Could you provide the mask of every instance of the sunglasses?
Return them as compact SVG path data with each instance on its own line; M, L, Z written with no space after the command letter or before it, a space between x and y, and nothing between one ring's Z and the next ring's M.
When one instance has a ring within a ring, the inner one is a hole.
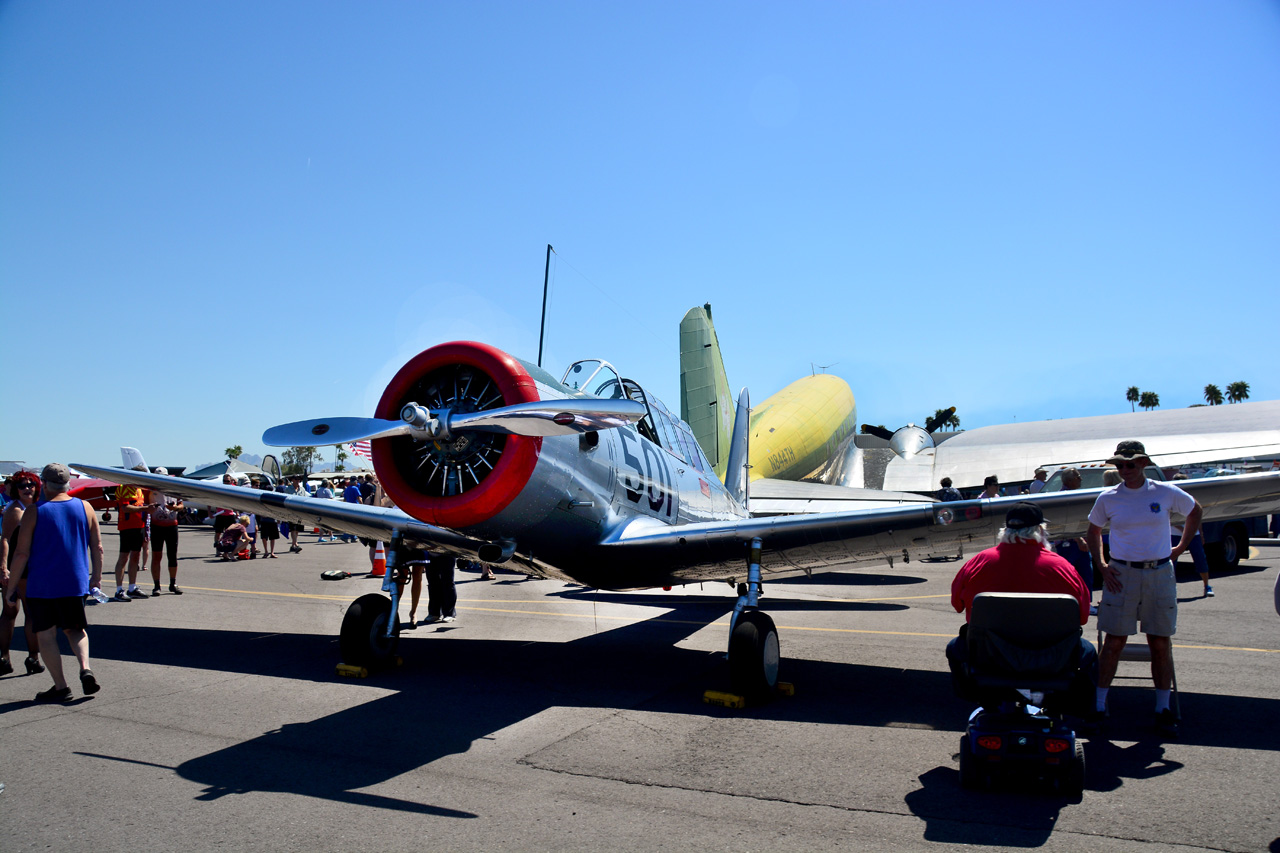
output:
M18 484L17 488L20 490L31 489L36 489L36 484L28 481Z
M1128 470L1142 467L1136 462L1131 461L1127 462L1120 462L1116 463L1117 470Z

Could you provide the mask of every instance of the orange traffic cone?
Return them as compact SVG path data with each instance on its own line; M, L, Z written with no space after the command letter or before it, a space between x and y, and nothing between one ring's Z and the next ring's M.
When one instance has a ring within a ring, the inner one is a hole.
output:
M383 543L378 541L375 548L373 566L370 577L381 577L385 576L386 568L386 557Z

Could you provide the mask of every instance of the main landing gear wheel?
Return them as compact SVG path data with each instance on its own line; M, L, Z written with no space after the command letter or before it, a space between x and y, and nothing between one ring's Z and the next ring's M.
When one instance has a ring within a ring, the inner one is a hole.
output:
M740 614L730 638L729 647L729 662L731 690L753 701L762 701L772 698L776 691L780 659L778 635L773 620L766 614L758 610L746 610Z
M371 592L355 600L348 608L344 616L340 633L340 652L343 663L357 666L376 667L388 664L394 657L398 643L399 625L395 624L391 638L385 637L388 621L391 616L391 602L386 596Z

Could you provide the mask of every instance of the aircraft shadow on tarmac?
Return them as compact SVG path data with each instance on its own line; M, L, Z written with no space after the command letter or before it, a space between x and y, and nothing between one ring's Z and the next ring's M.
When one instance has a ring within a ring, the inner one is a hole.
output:
M205 787L200 800L253 791L274 791L390 809L466 818L472 814L361 791L447 756L466 752L476 742L553 707L590 707L864 727L888 726L954 732L956 741L941 765L921 775L922 788L907 795L907 807L928 821L935 838L967 843L967 834L990 819L981 842L1028 846L1050 834L1064 799L1016 793L969 794L961 791L953 754L970 708L952 695L939 638L937 671L784 658L783 678L801 686L798 696L737 712L703 705L702 691L726 687L727 670L720 653L680 648L675 644L724 614L725 602L672 601L662 603L673 612L564 643L471 639L457 633L423 632L401 636L402 669L374 675L369 682L396 692L327 716L296 723L180 764L176 773ZM337 638L317 635L99 625L94 627L94 649L101 658L331 683L336 691L350 683L336 677ZM1114 692L1112 740L1135 740L1129 748L1096 739L1087 745L1089 790L1110 790L1131 779L1175 771L1153 734L1141 727L1149 721L1149 688ZM1277 750L1280 739L1271 722L1280 714L1280 700L1183 693L1184 742L1228 748ZM992 839L990 825L1015 827L1006 841ZM1195 720L1232 720L1231 727Z

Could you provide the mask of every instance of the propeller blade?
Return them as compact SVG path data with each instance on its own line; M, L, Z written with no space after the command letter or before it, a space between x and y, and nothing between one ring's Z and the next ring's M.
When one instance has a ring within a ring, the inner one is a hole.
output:
M864 434L872 435L887 441L892 439L893 432L881 426L863 424L860 431Z
M269 428L263 435L263 443L272 446L326 446L400 435L411 435L421 440L447 438L450 434L462 431L481 431L530 436L568 435L619 427L640 421L647 413L646 405L632 400L570 399L537 401L470 413L451 413L444 411L434 414L415 404L405 405L401 420L349 417L306 420Z
M305 420L273 427L264 432L262 442L269 446L292 447L315 447L340 444L391 436L409 434L413 427L400 420L387 420L371 418L340 417Z
M956 413L956 407L952 406L947 409L938 411L935 416L931 417L926 420L925 429L930 435L946 423Z
M567 435L620 427L637 422L647 414L644 404L632 400L612 399L569 399L533 401L481 412L453 414L448 417L448 432L475 430L529 436L544 436Z

